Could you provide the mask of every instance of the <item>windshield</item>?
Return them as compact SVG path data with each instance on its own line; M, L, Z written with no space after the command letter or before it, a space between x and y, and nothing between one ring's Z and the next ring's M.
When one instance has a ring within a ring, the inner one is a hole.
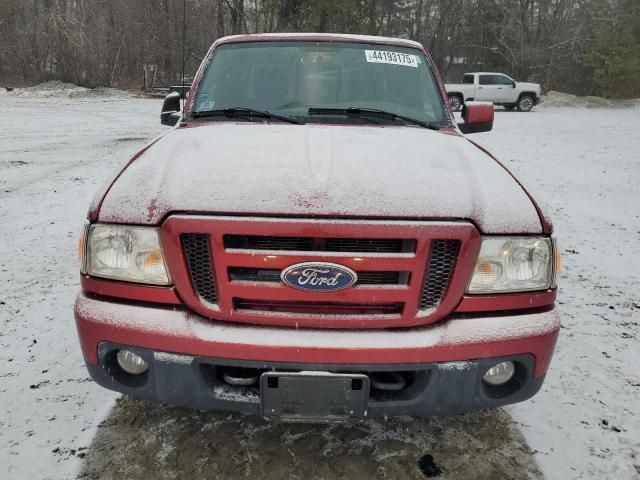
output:
M334 109L361 108L381 110L436 125L450 125L431 67L423 53L416 49L383 45L328 42L256 42L223 45L217 48L196 95L192 113L240 107L299 118L305 121L322 121L316 110L313 116L309 115L309 109L330 109ZM381 121L393 122L392 117ZM366 121L365 117L357 121Z

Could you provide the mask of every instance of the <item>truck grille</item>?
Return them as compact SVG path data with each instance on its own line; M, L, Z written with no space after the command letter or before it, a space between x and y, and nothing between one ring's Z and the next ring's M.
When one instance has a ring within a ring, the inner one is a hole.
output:
M163 241L168 247L167 261L178 293L187 306L201 315L220 320L260 324L316 328L387 328L428 324L437 320L454 310L462 297L479 248L479 236L473 225L465 222L381 221L283 219L244 217L202 217L178 215L168 218L161 230ZM357 272L358 280L354 287L332 292L310 292L289 287L280 280L282 270L294 264L311 261L324 261L343 265ZM273 235L263 235L264 230Z

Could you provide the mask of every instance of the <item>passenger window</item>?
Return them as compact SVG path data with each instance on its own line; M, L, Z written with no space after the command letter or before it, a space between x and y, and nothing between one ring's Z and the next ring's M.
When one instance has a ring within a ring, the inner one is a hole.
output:
M513 81L509 78L501 75L497 75L493 77L495 79L494 83L498 85L507 85L511 86Z
M465 84L474 84L474 75L472 75L466 74L468 75L464 75L463 78L462 83Z
M494 83L493 80L494 76L492 75L480 75L479 80L479 84L482 85L491 85Z

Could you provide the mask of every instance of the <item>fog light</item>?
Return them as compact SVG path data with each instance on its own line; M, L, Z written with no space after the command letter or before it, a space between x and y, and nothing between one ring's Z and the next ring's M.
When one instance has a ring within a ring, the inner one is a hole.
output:
M147 371L148 367L147 363L138 355L128 350L119 350L116 357L118 365L127 373L134 375L138 375L142 374Z
M483 379L487 384L494 386L499 386L505 384L510 380L511 380L515 373L515 366L513 362L507 361L498 364L491 368L484 374Z

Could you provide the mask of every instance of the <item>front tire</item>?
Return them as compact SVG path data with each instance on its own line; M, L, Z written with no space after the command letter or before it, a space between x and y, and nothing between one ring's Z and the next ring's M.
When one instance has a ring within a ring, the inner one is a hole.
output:
M456 112L460 110L462 107L462 100L460 96L456 95L452 95L450 96L449 97L449 103L451 107L452 111Z
M520 112L528 112L533 108L534 104L535 104L534 99L531 95L523 95L518 101L517 107Z

